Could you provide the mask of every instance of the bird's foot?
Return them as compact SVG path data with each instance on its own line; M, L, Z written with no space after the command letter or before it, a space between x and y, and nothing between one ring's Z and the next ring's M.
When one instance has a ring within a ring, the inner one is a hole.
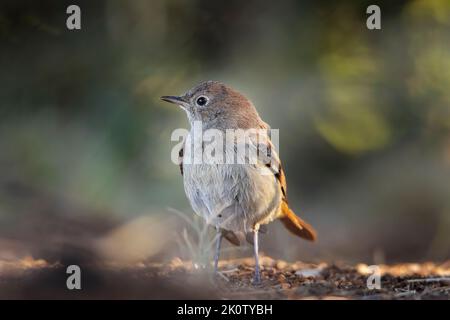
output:
M259 271L255 271L255 275L254 275L252 283L254 286L258 286L261 285L262 281L261 280L261 276Z

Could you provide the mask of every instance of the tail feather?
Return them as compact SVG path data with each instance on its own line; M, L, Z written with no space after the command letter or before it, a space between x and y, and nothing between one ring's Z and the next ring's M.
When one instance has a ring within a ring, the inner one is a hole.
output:
M283 216L280 219L286 228L292 233L298 236L307 240L314 241L316 238L316 232L313 227L304 221L300 218L289 208L287 203L283 201L281 207L282 212Z

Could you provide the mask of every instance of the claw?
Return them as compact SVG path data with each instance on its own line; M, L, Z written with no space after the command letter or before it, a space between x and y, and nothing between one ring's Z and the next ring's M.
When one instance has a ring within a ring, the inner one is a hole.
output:
M256 286L260 285L261 283L261 278L259 270L257 273L256 271L256 267L255 269L255 273L252 284Z

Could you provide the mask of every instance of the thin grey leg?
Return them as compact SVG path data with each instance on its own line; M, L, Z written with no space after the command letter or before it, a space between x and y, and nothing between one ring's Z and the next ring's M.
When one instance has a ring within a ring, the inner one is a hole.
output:
M256 228L253 230L254 236L254 249L255 265L254 284L259 284L261 283L261 279L259 261L259 255L258 250L259 252L258 243L258 228Z
M216 248L214 258L214 273L217 274L218 270L218 265L220 253L222 238L222 234L218 229L217 233Z

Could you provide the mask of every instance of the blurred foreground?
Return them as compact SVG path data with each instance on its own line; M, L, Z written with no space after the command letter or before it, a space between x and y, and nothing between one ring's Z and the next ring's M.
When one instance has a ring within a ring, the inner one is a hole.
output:
M254 268L252 259L222 261L220 265L220 274L215 278L207 270L195 268L192 263L176 259L167 264L147 263L125 264L101 264L85 266L82 270L82 290L69 291L65 288L66 278L65 267L59 264L49 264L42 260L36 260L29 258L13 262L0 261L1 276L0 289L0 299L180 299L443 299L448 300L450 296L450 261L439 265L431 263L415 264L381 265L381 288L372 290L367 289L367 278L371 273L367 265L361 264L354 266L339 264L306 264L301 262L291 263L264 257L261 259L262 269L262 285L255 287L251 284Z

